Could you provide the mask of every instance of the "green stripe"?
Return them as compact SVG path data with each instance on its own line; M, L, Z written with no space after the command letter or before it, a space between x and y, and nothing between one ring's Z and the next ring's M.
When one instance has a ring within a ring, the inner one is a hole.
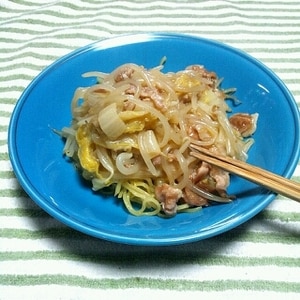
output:
M43 66L44 68L44 65L40 65L40 66L35 63L29 63L25 62L15 63L11 62L9 65L9 70L22 68L27 69L38 71L40 71ZM2 75L1 78L5 79L9 78L14 75L6 75L8 76ZM8 66L3 67L6 69L7 67ZM15 76L18 75L20 74L15 74ZM23 56L23 60L24 58L26 56Z
M292 244L300 244L299 235L297 232L293 233L288 231L283 233L263 232L253 232L247 231L241 226L222 235L218 236L218 240L224 242L237 242L237 241L241 242L264 243L271 243Z
M64 228L49 228L47 229L34 231L25 229L12 229L0 228L0 237L10 238L27 239L31 239L52 238L82 238L84 235L72 229L67 227L62 227Z
M202 31L201 26L197 29L190 30L188 27L184 29L185 34L186 33L191 33L199 35L203 34L207 35L207 33L220 35L221 33L225 35L224 40L231 37L227 37L231 35L236 36L245 35L262 36L266 38L270 35L275 36L282 37L282 35L285 35L286 37L290 36L292 37L297 36L298 33L294 31L286 31L286 32L267 30L262 26L263 30L261 30L261 31L256 28L252 29L239 29L238 31L234 29L231 30L231 29L225 26L224 28L219 26L216 25L214 26L209 27ZM173 32L182 32L182 30L180 29L176 29L176 27L175 26ZM143 30L138 29L136 30L132 30L132 32L143 32ZM124 32L121 30L117 30L113 31L111 30L112 33ZM216 29L212 28L210 27L215 27ZM250 27L248 28L252 27L252 23ZM238 40L241 41L241 39Z
M15 105L17 101L17 99L11 98L2 98L1 101L2 104L10 104Z
M28 197L24 190L20 188L18 189L1 189L0 192L0 196L5 197L12 197L16 198L23 197Z
M3 86L5 87L0 87L0 93L3 92L13 92L11 91L18 92L23 92L24 88L24 86Z
M274 23L266 23L266 18L264 15L260 24L259 21L255 22L250 18L249 21L241 20L223 20L220 23L212 21L212 17L210 16L201 15L200 19L197 15L189 14L183 14L179 11L177 15L175 14L167 16L162 13L159 17L157 13L150 15L148 10L147 16L141 16L141 17L133 15L129 18L122 15L119 17L114 17L114 14L106 15L106 19L102 14L95 18L96 17L91 16L92 20L91 21L95 23L100 23L102 28L107 28L107 26L119 26L124 25L128 26L143 25L149 25L149 21L154 20L152 24L159 25L174 24L174 19L176 16L176 26L187 25L187 19L189 19L189 24L205 25L205 27L216 27L220 29L220 24L224 29L228 29L227 26L234 25L241 25L250 26L254 29L267 27L282 28L296 28L294 27L300 24L280 21L278 24ZM53 11L42 11L37 14L41 14L43 18L31 20L33 26L43 26L51 28L61 28L73 26L78 26L82 25L81 19L82 17L76 15L76 18L61 14L61 18L69 22L56 22L54 23L45 19L46 17L53 15L57 17L57 13ZM27 20L19 19L21 20L14 20L14 24L22 25L23 24L28 24ZM157 17L165 20L156 20ZM89 18L88 14L87 16L83 18ZM288 20L288 18L284 18L284 20ZM127 22L130 18L131 22ZM91 24L89 24L89 28L91 28Z
M189 25L201 25L205 24L206 32L211 30L213 27L218 28L219 32L228 30L227 26L239 24L240 25L251 26L251 32L255 31L255 34L259 34L258 28L263 28L261 34L267 35L265 29L267 26L275 28L294 28L298 25L294 23L287 23L281 22L277 24L270 24L266 23L266 17L262 16L262 23L258 21L254 22L250 19L249 21L239 20L222 20L222 24L211 21L212 17L203 15L199 19L197 15L189 14L183 14L181 12L176 15L170 15L168 18L165 14L161 14L160 17L164 21L158 20L152 22L157 26L161 26L174 23L172 22L167 22L175 19L173 18L176 16L176 26L187 25L186 19L189 19ZM108 29L113 26L130 26L143 25L149 26L149 21L153 18L149 17L149 13L147 11L148 17L142 17L132 16L132 22L128 23L128 16L120 15L120 17L114 17L114 14L105 15L108 18L104 18L103 14L100 14L99 17L94 18L93 15L88 15L84 18L92 18L92 22L96 24L102 24L98 27L103 30ZM43 18L31 20L33 26L43 26L51 28L79 27L82 28L86 27L90 29L95 27L90 23L85 26L80 20L81 16L72 17L72 18L62 14L61 18L69 22L56 22L54 23L45 19L45 15L50 16L55 15L57 18L57 13L53 11L40 11L39 14L43 15ZM14 24L23 25L28 25L28 20L19 19L21 20L14 20ZM41 35L41 33L25 28L24 32L32 33L35 35ZM158 14L153 14L154 18L159 17ZM284 18L283 20L288 20L288 18ZM237 33L235 29L233 33ZM49 32L54 32L53 29ZM239 30L240 34L243 31ZM207 17L208 21L204 19ZM14 30L13 28L8 30Z
M9 160L9 155L6 151L5 153L0 153L0 161L5 161Z
M284 74L282 73L291 74L289 73L293 74L291 73L297 74L297 73L299 69L295 68L280 68L272 67L272 71L276 73L280 73ZM293 62L296 63L297 63L297 61ZM300 78L296 79L296 80L300 80L298 79ZM300 48L299 51L300 53Z
M91 262L99 264L112 264L125 267L129 265L143 263L147 265L162 264L166 267L171 267L174 263L174 258L168 250L164 251L160 250L154 251L152 249L148 251L135 252L130 251L120 254L99 249L94 252L91 248L90 252L50 251L30 251L10 252L0 253L0 261L11 261L24 260L28 261L33 260L66 260L82 262ZM209 256L202 252L197 251L192 254L189 251L186 253L178 249L176 259L176 264L191 264L203 266L230 266L234 267L265 266L292 267L299 266L299 258L279 257L248 257L226 256L209 254Z
M292 244L296 245L300 243L299 239L299 235L296 231L295 233L291 232L278 233L268 232L248 232L240 227L223 234L218 236L219 243L238 242L266 243ZM61 228L48 228L48 229L32 231L33 230L22 229L0 228L0 237L10 238L27 239L54 238L79 238L84 235L72 229L67 227Z
M299 79L295 78L296 79L288 79L288 78L284 80L284 83L289 84L298 84L299 83Z
M97 7L98 14L95 16L95 9L92 8L83 10L81 8L81 14L74 17L74 14L55 10L43 9L45 10L36 11L34 15L43 15L44 20L36 19L23 19L13 20L13 24L28 24L33 25L40 24L49 27L49 28L66 26L68 24L75 25L88 19L94 22L101 20L108 21L111 23L116 23L121 20L123 22L129 18L127 17L133 17L130 19L150 19L163 18L167 20L176 17L176 19L184 18L193 19L198 22L217 25L221 23L225 25L232 24L253 24L256 26L261 26L266 25L266 21L272 20L277 22L277 24L274 21L273 25L284 25L291 26L290 20L296 21L295 26L299 20L299 17L291 14L288 18L281 13L273 15L249 15L239 12L216 12L216 9L212 9L209 15L209 10L205 10L206 13L201 15L201 18L198 18L199 14L195 13L195 8L186 6L181 7L173 6L171 15L168 7L166 11L165 9L156 5L156 7L145 9L145 7L135 7L134 11L129 8L123 8L119 5L118 7ZM59 19L63 19L65 21L52 23L44 19L53 16ZM41 32L30 28L28 33L39 33ZM212 22L212 15L217 22ZM231 18L235 20L226 20L226 18ZM46 34L54 30L45 31ZM255 16L255 22L252 21Z
M236 43L238 42L242 44L240 45L251 44L256 44L274 46L272 45L278 46L278 44L283 46L291 44L299 44L300 42L298 35L296 35L295 38L287 39L283 40L281 39L274 39L274 37L271 38L267 40L268 39L257 39L256 36L248 37L239 40L236 38L229 38L225 37L226 41L227 41L230 43ZM277 58L280 62L283 58L285 60L289 58L283 57L285 58L279 57Z
M172 5L172 10L181 9L197 9L201 8L201 11L207 12L208 11L213 11L223 9L233 8L232 14L236 15L238 11L244 11L248 12L252 11L256 12L258 10L257 3L254 3L246 1L241 2L239 7L233 4L232 6L230 3L223 5L222 4L211 6L204 6L199 3L199 1L190 1L187 3L178 3L177 2L175 6L173 1L162 1L159 5L155 2L156 3L146 3L148 12L152 10L163 9L169 9ZM94 0L89 1L83 1L94 5L93 7L85 6L83 11L94 11L96 10L101 12L102 9L115 8L127 10L130 9L134 6L134 10L144 12L145 10L145 3L140 1L120 2L116 2L116 3L109 1L107 3L102 3L96 7ZM260 2L259 9L260 12L264 11L270 15L270 12L296 12L300 10L297 7L295 2L284 2L285 5L282 5L282 2L266 2L264 6L268 6L263 8L264 2ZM65 7L71 9L75 11L82 11L82 6L78 6L74 4L63 2L57 3L57 7ZM14 12L25 12L26 10L19 8L14 8ZM4 8L3 6L2 10L7 12L11 12L11 9ZM58 13L54 16L61 15L66 15L62 13ZM45 12L50 11L45 9L40 12ZM274 5L281 5L280 9ZM249 7L248 4L253 5L253 7ZM56 11L60 11L57 8ZM131 4L135 3L135 5Z
M294 176L293 175L292 180L296 181L300 183L300 176ZM298 164L300 167L300 162Z
M12 51L10 52L11 56L9 56L10 62L12 65L14 60L18 60L18 59L22 60L25 58L23 57L28 57L37 59L41 60L52 61L56 59L58 57L54 55L44 54L39 51L37 52L30 51L26 51L22 53L15 53ZM3 62L7 63L8 61L8 57L0 57L0 63ZM22 31L23 33L23 30Z
M30 218L39 217L45 217L49 218L49 216L46 212L41 209L35 208L36 209L22 208L12 208L14 209L8 208L10 209L0 209L0 216L8 216L27 217L32 217ZM30 201L32 201L31 199Z
M300 212L283 212L279 211L271 210L266 209L256 216L255 219L260 220L279 220L285 222L296 222L300 221Z
M3 179L12 179L16 178L14 172L12 171L0 171L0 178ZM1 211L0 209L0 213L1 215Z
M2 111L1 109L0 113L0 117L6 117L6 118L11 116L11 113L6 111ZM2 104L2 101L1 102Z
M243 49L245 52L258 53L274 53L274 54L278 53L282 54L283 52L286 53L296 53L298 54L300 50L300 48L298 45L297 47L289 48L284 47L280 48L265 47L249 48L244 47ZM291 62L299 62L300 58L296 58ZM283 59L279 62L283 63L285 60ZM291 70L293 70L292 68Z
M260 5L266 5L269 7L264 9L268 10L266 11L271 11L272 6L279 5L281 6L280 11L284 11L284 7L285 8L290 5L291 6L293 6L289 9L287 10L294 11L296 3L297 4L299 4L299 2L293 1L261 1L257 2L257 0L244 1L244 0L243 1L239 1L241 5L253 5L255 8L246 7L245 10L252 9L256 11L258 10L258 6L260 11Z
M56 42L52 41L44 41L40 42L35 41L31 42L25 43L15 49L5 48L0 48L2 54L3 53L10 53L13 51L27 49L28 47L37 48L36 51L38 52L42 51L39 48L45 49L50 48L64 49L68 50L73 50L73 47L67 44L63 43Z
M17 4L24 5L28 5L26 6L35 5L36 7L37 3L36 2L32 2L27 0L13 0L15 1L10 1L12 2L19 3ZM82 8L70 3L64 2L62 2L57 4L59 5L57 6L61 7L65 7L74 8L74 7L79 9L81 8L82 10ZM83 2L85 2L84 0Z
M34 41L36 40L47 39L47 38L51 40L54 39L58 40L62 39L64 40L77 38L78 39L82 38L83 39L87 39L92 41L97 40L99 39L99 35L92 35L87 32L83 33L78 32L66 33L61 33L57 32L54 34L52 34L48 36L44 34L42 38L41 37L37 37L37 38L31 40L30 43L35 45L32 47L36 47L36 43ZM13 38L7 38L4 40L0 40L4 43L15 44L25 43L28 43L26 39L11 37ZM77 26L81 28L81 25ZM26 31L25 29L23 33Z
M28 75L26 71L22 71L22 73L18 70L16 70L16 74L12 75L2 76L0 76L0 81L3 82L9 82L17 80L27 80L29 82L33 80L34 76L35 75ZM36 68L40 71L42 69L40 68ZM11 70L15 69L12 66Z
M55 285L68 286L96 289L122 289L143 288L147 288L163 290L189 291L224 291L233 290L256 291L265 291L284 292L288 293L295 292L299 292L300 288L300 282L282 282L263 280L257 280L251 281L247 280L224 280L204 281L177 279L156 279L140 277L136 277L117 279L90 279L84 276L66 275L52 275L0 275L0 281L3 285L22 286Z
M0 132L7 132L8 128L8 125L0 125Z

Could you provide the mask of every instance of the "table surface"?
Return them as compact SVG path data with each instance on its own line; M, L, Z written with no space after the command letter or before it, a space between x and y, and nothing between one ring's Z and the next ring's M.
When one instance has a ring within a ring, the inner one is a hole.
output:
M96 41L126 33L149 32L167 32L186 33L217 40L246 51L272 69L285 83L300 104L300 2L268 0L254 1L154 1L68 0L64 1L16 0L3 0L0 4L0 212L0 299L84 299L101 299L105 297L128 299L135 299L171 296L176 300L186 296L192 299L245 299L264 296L270 299L300 299L300 204L279 196L262 212L248 222L220 236L191 244L168 247L139 247L117 244L93 238L74 231L64 234L66 227L41 210L22 190L13 172L8 153L7 132L11 114L21 94L35 76L58 58L77 48ZM294 180L299 181L300 169L298 165L293 176Z

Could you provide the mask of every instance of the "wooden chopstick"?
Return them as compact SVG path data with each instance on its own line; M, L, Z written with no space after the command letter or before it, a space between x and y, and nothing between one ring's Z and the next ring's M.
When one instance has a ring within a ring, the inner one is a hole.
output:
M300 184L276 174L258 167L251 165L247 163L227 156L221 155L217 155L206 149L195 144L191 143L190 147L198 152L191 151L191 155L201 160L211 164L219 167L231 173L233 173L262 186L276 193L280 194L296 201L300 202Z

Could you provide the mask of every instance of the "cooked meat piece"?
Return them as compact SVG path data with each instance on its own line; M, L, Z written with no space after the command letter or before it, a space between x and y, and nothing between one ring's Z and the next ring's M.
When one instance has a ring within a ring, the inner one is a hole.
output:
M125 90L125 94L130 95L134 95L136 93L137 89L137 87L135 85L131 84L130 84L128 89Z
M157 89L154 89L150 87L143 87L141 90L140 97L141 99L146 100L148 100L147 99L152 101L155 107L161 111L166 111L167 109L166 105L164 103L164 98L162 97Z
M200 166L200 167L194 170L190 177L191 182L196 185L206 190L211 193L215 193L223 197L228 197L226 191L229 184L229 173L215 166L213 166L203 161Z
M127 66L122 68L121 68L114 78L115 82L119 82L129 78L131 78L132 74L134 73L134 69L131 68Z
M200 181L206 178L209 174L211 166L207 163L203 161L198 169L194 170L190 176L190 179L193 184L197 184Z
M210 172L210 176L215 180L216 184L215 183L215 188L218 194L222 197L228 197L226 190L229 185L229 173L220 168L213 166L212 165Z
M235 114L229 118L229 121L232 126L241 133L242 136L245 137L249 136L255 132L256 128L257 114L249 115L251 114L243 113L238 113L236 114Z
M177 208L177 203L180 198L182 198L182 191L169 185L165 183L155 188L155 193L156 199L162 203L162 207L165 214L171 216L176 214Z
M134 110L135 106L135 104L129 101L124 101L123 108L124 111L130 111Z
M207 79L210 83L210 85L214 85L215 84L217 80L217 76L215 72L211 72L205 69L204 66L198 65L192 65L190 66L185 69L190 70L191 70L195 71L200 74L202 78Z
M153 158L152 157L152 162L154 166L156 166L161 165L162 161L162 159L160 155L157 156Z
M184 202L190 205L191 206L198 206L196 207L204 206L208 205L208 200L195 193L188 188L186 188L184 189L183 198Z

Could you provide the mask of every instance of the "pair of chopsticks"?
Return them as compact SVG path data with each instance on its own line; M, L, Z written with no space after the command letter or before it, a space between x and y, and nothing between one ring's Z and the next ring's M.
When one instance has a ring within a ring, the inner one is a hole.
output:
M191 143L190 147L194 150L190 154L195 157L201 160L211 164L219 167L229 172L237 175L262 186L276 193L280 194L296 201L300 203L300 184L288 179L263 169L249 164L245 162L226 156L221 155L217 155L204 148L192 143Z

